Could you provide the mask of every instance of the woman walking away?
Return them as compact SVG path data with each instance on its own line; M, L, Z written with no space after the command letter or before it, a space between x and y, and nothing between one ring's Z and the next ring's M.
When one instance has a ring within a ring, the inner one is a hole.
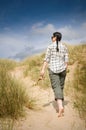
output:
M46 68L48 64L49 75L51 83L52 88L54 92L55 98L55 102L56 100L59 109L58 116L59 117L61 117L64 111L63 100L64 102L64 96L63 92L65 80L66 75L66 71L68 64L68 52L66 46L64 44L63 45L61 41L62 35L60 32L54 32L52 38L52 44L48 46L46 53L46 54L43 65L42 69L40 73L40 74L43 78L45 72L45 68Z

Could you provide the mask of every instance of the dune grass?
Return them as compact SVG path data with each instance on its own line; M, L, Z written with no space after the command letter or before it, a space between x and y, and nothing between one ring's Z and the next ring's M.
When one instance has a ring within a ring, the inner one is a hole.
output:
M14 70L13 69L17 66L17 63L13 61L4 59L2 60L0 60L0 130L11 130L15 129L13 128L15 120L23 116L25 116L25 112L24 108L26 107L30 109L34 109L35 107L35 100L31 99L27 93L25 88L21 81L20 81L14 77L13 78L10 72Z
M78 61L75 72L75 76L73 84L75 89L75 99L74 106L78 109L80 116L81 117L85 119L86 122L86 57L85 59L86 51L86 46L84 46L84 51L85 49L84 53L83 50L81 54L80 52L80 55L77 57Z
M24 72L24 76L27 77L25 76L30 76L34 82L35 80L36 84L38 80L40 75L40 71L42 67L43 63L43 61L45 54L40 54L42 55L37 55L26 59L20 64L25 65L26 65L26 68ZM49 76L48 77L48 72L46 71L44 80L42 80L38 82L39 86L40 86L44 89L48 89L46 88L50 87Z
M3 59L5 60L0 60L0 101L1 99L0 104L0 118L10 117L14 119L18 118L18 117L22 116L24 111L23 110L24 107L28 107L30 109L35 109L35 102L37 102L28 95L30 94L27 94L26 90L23 83L18 79L15 78L17 77L12 77L11 73L10 72L17 66L15 62L9 60Z
M0 68L0 101L1 99L0 104L0 117L2 118L11 116L9 117L13 118L17 118L22 114L23 108L27 102L27 96L25 92L25 90L22 84L16 79L12 78L8 72L5 68Z
M9 70L13 70L18 64L16 61L7 59L0 59L0 67L2 67L9 71Z
M15 130L14 127L14 120L10 118L1 118L0 121L0 130Z
M79 112L80 116L81 117L86 120L86 46L84 43L83 45L71 46L69 46L69 65L73 65L76 61L76 65L75 70L73 77L74 75L73 81L71 81L71 79L65 84L69 87L65 87L69 89L69 92L66 93L70 93L70 91L72 91L72 95L71 93L70 95L74 96L72 97L74 101L74 107L77 108L78 112ZM72 71L71 69L70 71Z
M75 70L74 79L73 81L66 81L70 83L66 83L66 85L68 84L71 89L69 89L69 91L73 89L74 91L74 107L75 107L79 110L80 116L81 114L84 119L86 116L86 86L85 88L86 84L86 56L86 45L85 44L81 45L74 46L70 45L67 45L69 53L69 66L73 65L76 61L77 62L77 66ZM26 65L26 70L25 68L24 75L27 76L31 76L34 81L37 81L43 62L43 61L45 54L41 54L43 55L36 56L29 58L25 59L22 63L24 65ZM49 75L48 77L48 72L46 72L44 81L42 82L41 80L39 83L40 86L44 88L48 88L50 86ZM70 71L72 71L71 69Z
M84 60L82 61L82 60L84 57L86 53L86 45L84 44L80 45L75 45L77 46L67 45L69 54L69 65L71 65L75 63L76 61L81 62L79 61L83 62L84 62Z
M27 103L28 98L24 87L23 84L16 79L11 77L10 71L14 69L16 65L16 63L12 61L6 60L0 60L0 130L12 130L13 128L14 120L24 115L24 111L23 109L24 107Z
M0 100L1 98L0 107L0 117L7 117L9 116L13 118L17 118L21 115L23 111L23 107L25 106L31 109L34 109L35 106L34 105L35 101L33 99L27 98L27 95L24 89L23 90L23 85L18 81L17 80L12 78L9 74L8 71L12 70L17 65L15 62L6 60L0 60ZM69 85L74 91L74 107L78 109L80 116L84 118L86 120L86 83L86 57L85 59L86 51L86 45L80 45L76 46L66 45L68 46L69 56L69 64L70 66L77 62L77 66L75 70L74 79L72 84L70 79L70 85ZM37 82L43 62L43 61L45 54L41 54L41 55L34 56L26 59L21 62L20 64L22 67L22 65L26 66L24 71L24 75L25 77L29 76L36 82ZM50 87L50 83L48 73L46 70L45 78L44 80L39 82L39 86L43 87L41 88L46 88ZM72 71L71 69L70 71Z

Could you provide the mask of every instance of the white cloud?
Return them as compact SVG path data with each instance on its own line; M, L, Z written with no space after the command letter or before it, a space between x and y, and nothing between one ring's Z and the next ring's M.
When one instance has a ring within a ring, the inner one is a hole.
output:
M53 32L58 31L62 33L63 39L65 41L71 42L72 44L72 42L76 43L80 43L83 39L85 42L86 38L85 33L86 27L86 23L81 24L77 29L77 27L73 27L72 25L63 26L62 28L58 28L54 25L52 24L43 25L43 23L37 23L39 24L35 24L35 27L33 24L32 29L32 31L31 29L33 36L41 36L41 39L44 35L44 37L49 39L50 36L52 36Z
M51 24L50 23L45 25L44 21L39 23L35 23L37 24L32 25L31 30L30 29L25 32L24 30L24 34L22 33L23 31L22 32L18 32L18 34L16 33L14 34L13 32L7 33L8 31L5 31L6 33L0 34L0 57L4 57L13 56L19 53L24 51L28 46L31 46L35 48L33 49L39 49L47 47L51 42L51 37L53 33L53 32L57 31L61 32L63 36L62 40L63 42L67 42L73 44L79 43L83 41L86 41L86 23L82 23L79 27L75 27L71 25L61 27L57 28L55 25ZM4 30L9 30L9 28L4 28Z
M48 35L56 30L53 24L48 24L44 26L43 23L38 24L40 23L37 24L32 26L32 32L36 34Z
M23 38L22 40L22 35L21 38L17 36L16 37L12 35L0 34L0 57L3 56L9 57L7 56L12 55L13 55L22 50L23 50L24 46L25 47L26 42Z
M86 27L86 22L84 22L83 24L82 22L82 27Z
M86 23L85 21L82 25L82 27L85 31L86 29Z
M38 27L40 27L44 25L44 22L40 22L35 24L32 26L32 29L34 29Z
M66 26L62 28L60 28L57 30L63 34L63 39L70 40L74 39L78 39L80 35L79 34L77 31L78 30L76 30L70 26Z

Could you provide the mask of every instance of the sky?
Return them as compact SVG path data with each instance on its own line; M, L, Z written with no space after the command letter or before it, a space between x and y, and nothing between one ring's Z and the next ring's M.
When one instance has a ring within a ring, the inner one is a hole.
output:
M0 0L0 58L11 58L18 59L16 60L22 59L30 55L36 54L45 50L50 43L51 45L51 37L53 33L57 31L62 33L62 42L74 45L85 43L86 43L86 38L85 34L86 26L86 1L84 0Z

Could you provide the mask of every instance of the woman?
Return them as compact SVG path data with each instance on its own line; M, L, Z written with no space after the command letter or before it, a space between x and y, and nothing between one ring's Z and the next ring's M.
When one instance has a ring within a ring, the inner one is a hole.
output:
M62 37L62 34L59 32L54 32L52 38L52 44L48 46L46 53L46 54L43 65L42 69L40 73L40 74L43 78L44 75L46 66L49 65L48 67L50 80L51 81L51 85L54 92L56 102L57 102L59 110L58 117L62 116L62 115L64 111L63 103L64 97L63 92L65 79L66 75L66 71L68 64L68 52L66 46L60 42Z

